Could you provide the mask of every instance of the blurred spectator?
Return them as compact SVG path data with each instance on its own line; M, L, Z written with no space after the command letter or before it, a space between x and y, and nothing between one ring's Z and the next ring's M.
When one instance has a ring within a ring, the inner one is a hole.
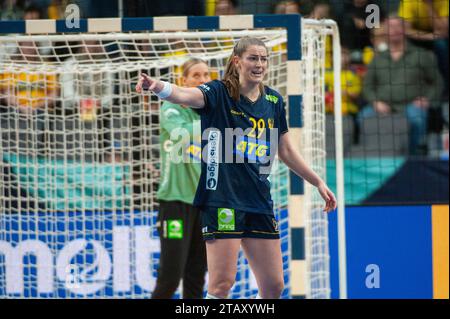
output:
M331 7L329 1L325 0L318 0L314 2L313 7L311 13L306 17L309 18L319 20L323 19L327 19L331 18Z
M437 56L440 69L444 79L445 96L448 100L448 57L449 53L448 48L449 9L449 0L402 0L399 7L398 15L405 20L406 33L408 37L415 44L433 50Z
M96 1L88 0L78 0L78 2L87 2L88 4L87 9L88 17L96 17L100 18L105 17L105 18L114 17L119 17L119 10L118 5L119 1L103 0L94 0ZM149 3L153 4L160 1L151 0L153 1L147 1L147 8ZM123 7L125 7L129 1L123 1ZM174 3L172 1L168 1L169 5Z
M213 14L217 16L222 15L234 15L239 14L238 11L239 1L237 0L217 0L215 6L215 14Z
M342 96L341 101L341 108L342 114L351 116L353 124L353 143L358 145L360 136L360 126L357 117L360 108L363 104L361 95L362 87L362 73L358 65L351 65L351 57L350 50L345 47L341 47L341 92ZM325 107L327 113L333 113L335 104L334 99L334 73L332 68L325 71Z
M47 60L40 54L38 45L34 42L28 41L18 41L16 51L10 57L12 63L19 65L30 65L39 63L41 67L36 67L16 68L17 72L11 69L0 70L0 96L2 107L2 120L5 119L5 122L2 121L2 131L7 132L13 130L18 134L13 139L17 144L17 151L30 150L31 141L33 142L31 147L39 155L43 155L45 151L45 145L48 141L48 114L53 113L55 106L56 98L59 92L56 74L50 70L50 65L46 66ZM4 118L3 113L6 113Z
M312 9L310 14L306 16L306 18L319 20L326 19L332 19L331 11L331 7L328 0L318 0L313 3ZM325 39L325 69L327 70L331 69L332 65L332 36L328 34Z
M370 36L371 46L368 46L363 49L362 59L363 65L369 65L373 59L375 55L388 49L385 21L380 23L380 28L374 28L370 29Z
M355 70L352 69L350 63L350 51L347 47L342 47L341 52L341 81L342 103L342 114L357 114L359 110L358 102L359 104L360 96L362 89L362 80ZM328 70L325 74L325 86L326 94L325 92L326 111L330 113L334 111L334 73Z
M43 18L42 14L42 10L38 7L34 5L29 5L31 6L27 6L24 11L23 20L34 20Z
M315 0L300 0L299 3L300 7L300 11L303 16L308 17L311 13L313 10L315 4Z
M386 26L386 21L381 21L380 26L381 27L371 29L370 35L370 39L371 43L375 50L375 51L380 52L386 51L388 48L388 40Z
M2 83L0 88L2 95L6 100L6 104L10 107L16 107L21 113L34 113L38 110L53 108L56 95L57 95L57 88L56 75L37 70L32 72L2 72L0 75L0 83ZM41 62L45 62L43 57L39 53L38 45L35 42L21 41L18 44L17 53L11 57L16 63Z
M426 41L433 41L437 39L448 39L448 28L449 6L449 0L402 0L399 6L398 15L405 20L406 32L408 37L413 40Z
M65 17L65 9L69 3L69 1L67 0L52 0L50 4L47 9L47 14L49 19L64 19Z
M442 80L439 73L434 55L430 52L405 41L406 34L403 19L396 17L387 18L388 42L389 50L378 54L369 66L364 80L363 95L370 105L364 108L359 114L360 119L378 114L385 115L395 112L405 112L409 125L409 153L413 155L423 154L426 150L425 139L426 141L428 108L437 106L442 86Z
M369 13L366 12L366 8L369 3L369 0L351 0L350 2L346 2L344 8L344 13L338 20L342 42L342 44L350 49L352 53L352 60L354 61L361 62L362 56L362 52L365 47L369 47L371 45L370 38L370 30L366 25L366 20ZM380 8L380 20L383 20L383 13Z
M204 0L179 1L180 0L154 0L150 1L146 0L129 0L123 2L124 6L124 16L129 17L138 17L161 16L179 16L200 15L204 15L205 11L205 4Z
M62 88L61 93L62 100L61 105L64 110L79 110L80 114L80 118L84 121L91 121L96 120L98 109L110 109L112 106L112 98L114 85L113 80L113 73L104 71L98 72L81 72L76 66L88 60L91 63L100 63L105 61L106 57L106 53L103 46L99 41L93 40L84 40L78 47L76 54L64 62L64 72L60 78Z
M0 2L0 20L18 20L22 19L24 13L25 1L23 0L5 0Z
M118 1L104 0L45 0L49 2L47 8L48 16L59 16L59 19L63 19L65 15L66 5L73 4L77 5L80 11L80 17L84 19L87 18L110 18L119 16ZM129 2L134 2L131 0L127 1L123 1L124 8L126 8Z
M282 2L277 2L277 3L273 11L274 14L295 14L295 13L299 14L300 12L300 6L298 2L296 1L280 1Z

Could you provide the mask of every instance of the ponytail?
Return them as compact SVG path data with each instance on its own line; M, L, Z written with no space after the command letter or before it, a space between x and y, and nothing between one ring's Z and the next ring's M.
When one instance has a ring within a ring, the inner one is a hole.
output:
M229 94L235 101L239 101L240 97L239 82L239 74L236 66L233 61L234 54L232 54L228 60L224 76L222 81L225 85L227 89Z

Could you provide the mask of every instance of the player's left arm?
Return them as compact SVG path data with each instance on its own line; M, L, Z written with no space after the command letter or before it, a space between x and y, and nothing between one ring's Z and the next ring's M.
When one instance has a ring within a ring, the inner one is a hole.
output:
M290 140L289 135L289 131L281 135L279 144L278 153L280 159L293 171L298 175L316 187L324 200L325 200L326 204L324 211L328 212L336 209L337 203L335 196L325 183L307 164L299 153L295 149Z

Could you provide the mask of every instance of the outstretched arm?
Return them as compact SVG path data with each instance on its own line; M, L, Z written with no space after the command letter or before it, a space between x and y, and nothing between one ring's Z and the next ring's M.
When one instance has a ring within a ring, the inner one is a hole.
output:
M171 91L170 95L163 99L172 103L177 104L187 105L193 108L203 108L205 105L204 96L200 89L196 88L188 88L180 87L174 84L170 84L171 86ZM136 92L141 93L143 89L147 89L157 94L161 93L164 88L164 82L154 79L150 78L147 74L142 73L136 86Z
M290 169L303 178L311 184L315 186L326 203L324 211L328 212L336 209L337 203L335 196L322 179L311 169L308 166L304 160L301 156L294 148L289 138L289 132L286 132L281 136L279 145L278 154L280 158Z

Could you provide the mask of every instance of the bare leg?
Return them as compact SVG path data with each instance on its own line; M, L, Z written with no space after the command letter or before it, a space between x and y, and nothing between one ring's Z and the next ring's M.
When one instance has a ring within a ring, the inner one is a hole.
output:
M218 239L214 240L207 240L206 243L207 256L208 274L208 293L219 298L227 298L230 290L234 284L237 270L237 261L241 243L241 239Z
M260 296L264 299L278 299L283 291L284 285L282 259L281 248L279 239L269 239L247 238L242 239L242 246L251 268L256 278Z

